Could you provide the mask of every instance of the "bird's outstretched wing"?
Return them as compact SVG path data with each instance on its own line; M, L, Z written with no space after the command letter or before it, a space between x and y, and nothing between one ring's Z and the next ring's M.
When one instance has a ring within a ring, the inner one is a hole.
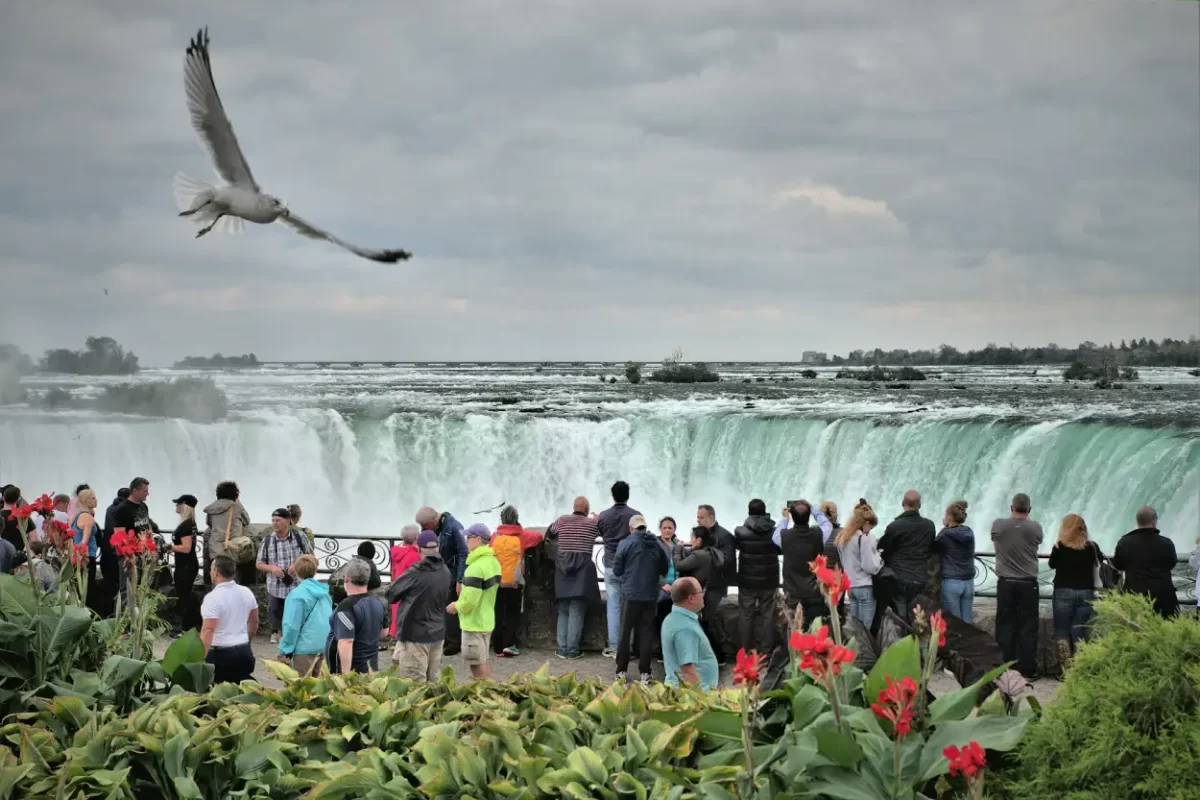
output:
M224 109L212 76L207 28L199 31L189 44L186 52L184 70L184 83L192 125L214 164L216 171L227 183L258 192L260 188L254 179Z
M330 242L364 258L383 263L394 263L407 260L412 256L409 252L402 250L382 250L361 248L338 238L327 232L318 228L294 214L290 214L278 217L279 221L290 226L297 232L303 236L314 239L320 239Z

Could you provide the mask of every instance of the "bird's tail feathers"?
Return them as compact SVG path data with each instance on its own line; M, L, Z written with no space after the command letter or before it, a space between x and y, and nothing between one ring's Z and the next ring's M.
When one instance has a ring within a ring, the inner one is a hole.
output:
M174 175L173 188L176 201L180 212L189 211L212 196L215 186L193 179L181 172Z
M225 215L218 220L214 227L214 231L232 234L239 234L243 232L244 226L242 218L229 215Z

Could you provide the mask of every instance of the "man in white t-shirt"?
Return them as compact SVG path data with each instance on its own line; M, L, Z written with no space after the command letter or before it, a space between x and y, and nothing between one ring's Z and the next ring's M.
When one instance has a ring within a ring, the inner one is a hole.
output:
M60 493L54 496L54 505L53 518L65 525L69 527L71 520L67 511L71 499L68 495ZM44 538L44 518L39 514L35 513L31 516L32 530L37 532L35 538Z
M211 574L213 588L204 599L201 607L202 625L200 636L206 652L206 661L215 667L214 683L237 683L251 678L255 665L255 657L249 641L256 634L259 623L258 603L250 589L236 583L237 565L230 556L220 555L212 559Z

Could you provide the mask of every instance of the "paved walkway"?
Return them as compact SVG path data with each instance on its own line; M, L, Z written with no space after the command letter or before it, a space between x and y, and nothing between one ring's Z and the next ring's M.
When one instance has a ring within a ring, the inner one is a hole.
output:
M612 681L615 677L615 661L596 653L585 654L583 658L571 661L559 659L551 651L527 650L521 656L513 658L495 658L491 660L493 679L503 681L514 675L535 671L546 663L552 676L558 676L574 671L582 678ZM254 677L268 687L281 685L268 670L263 662L276 658L278 650L266 636L258 636L251 642L257 658ZM1061 683L1052 679L1042 679L1033 684L1031 694L1043 705L1052 701ZM931 689L935 696L960 688L954 679L943 673L934 676ZM451 666L458 681L470 680L470 671L460 655L443 659L443 666ZM392 665L390 647L380 652L380 669L386 669ZM732 683L731 664L721 668L721 683L728 686ZM656 680L663 680L663 663L655 661L651 669ZM636 672L636 661L632 668Z

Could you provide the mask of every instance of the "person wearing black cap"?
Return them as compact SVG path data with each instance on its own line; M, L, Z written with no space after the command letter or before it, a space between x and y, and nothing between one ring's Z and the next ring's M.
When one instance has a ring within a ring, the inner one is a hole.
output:
M263 536L256 566L259 571L267 574L268 612L272 644L277 644L282 630L282 623L285 601L292 589L298 582L295 577L295 563L299 556L312 553L312 547L306 535L291 526L291 512L286 508L280 507L273 512L271 522L273 531Z
M173 635L177 636L194 627L198 628L201 622L194 598L195 583L199 570L199 562L196 554L197 526L195 519L195 510L199 500L193 495L183 494L173 500L181 521L173 532L172 547L175 565L174 582L177 618Z

